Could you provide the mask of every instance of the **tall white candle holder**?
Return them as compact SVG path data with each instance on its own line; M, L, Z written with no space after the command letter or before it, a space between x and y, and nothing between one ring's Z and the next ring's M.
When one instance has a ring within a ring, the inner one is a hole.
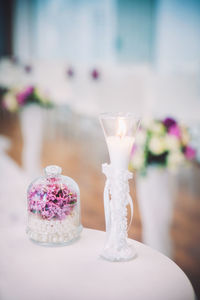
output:
M107 236L105 245L101 255L105 259L112 261L126 261L136 257L136 252L132 245L128 245L127 236L128 227L127 222L127 205L130 205L131 211L131 218L130 222L131 224L133 213L133 203L129 191L129 181L132 177L132 173L128 171L128 166L130 158L130 153L132 148L139 123L139 118L135 118L133 114L127 113L128 114L120 113L103 113L99 117L107 143L110 159L110 164L102 164L102 170L107 178L104 191L104 206L106 225L106 230Z

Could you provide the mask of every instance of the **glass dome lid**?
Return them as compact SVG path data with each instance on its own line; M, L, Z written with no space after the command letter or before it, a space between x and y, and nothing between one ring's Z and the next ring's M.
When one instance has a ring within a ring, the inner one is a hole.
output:
M70 242L78 237L82 227L80 223L80 195L79 188L75 181L69 177L61 175L62 169L58 166L52 165L45 168L45 175L38 178L32 182L28 189L27 195L28 205L27 203L28 219L27 233L32 240L42 243L49 244L61 244Z

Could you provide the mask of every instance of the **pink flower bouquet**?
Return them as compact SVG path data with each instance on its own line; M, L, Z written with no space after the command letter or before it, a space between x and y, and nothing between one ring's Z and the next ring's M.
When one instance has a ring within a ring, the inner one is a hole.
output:
M37 87L32 86L28 86L28 87L18 90L19 89L13 89L9 90L2 95L2 104L3 108L11 112L15 112L19 110L21 108L27 105L32 104L37 104L44 107L51 107L52 105L51 101L49 100L47 96L40 91Z
M195 159L196 154L196 150L190 146L190 137L189 132L187 128L181 124L179 124L172 118L167 118L163 120L152 120L148 122L142 124L137 136L136 141L133 147L131 155L131 168L139 171L143 174L146 173L147 167L152 166L164 167L174 171L178 166L187 162Z

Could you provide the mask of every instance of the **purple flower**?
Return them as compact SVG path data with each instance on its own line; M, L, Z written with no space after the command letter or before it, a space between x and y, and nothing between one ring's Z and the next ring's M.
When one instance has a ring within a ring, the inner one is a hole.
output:
M25 91L26 96L28 96L33 93L34 89L34 87L32 86L31 86L27 87L27 89Z
M97 80L100 76L99 72L95 69L91 72L92 79L93 78L95 80Z
M26 65L25 64L24 69L26 73L31 73L32 71L32 66L30 65Z
M170 135L174 135L175 136L179 139L181 138L181 131L179 127L177 126L179 125L173 125L169 127L168 132Z
M67 71L68 78L69 77L73 77L74 76L74 72L73 68L70 67Z
M190 160L194 159L196 155L196 150L189 146L187 146L184 151L184 153L187 159Z
M172 118L166 118L163 122L163 123L167 129L167 130L171 127L176 125L177 124L176 121Z
M25 88L27 89L17 94L16 96L18 104L22 106L23 105L25 104L28 97L33 93L34 89L34 87L32 86L27 87L29 88Z

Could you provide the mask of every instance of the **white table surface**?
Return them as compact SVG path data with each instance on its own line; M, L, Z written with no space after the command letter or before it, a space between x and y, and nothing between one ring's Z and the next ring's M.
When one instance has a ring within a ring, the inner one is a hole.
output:
M131 299L136 300L168 300L172 299L177 300L189 300L195 299L193 289L188 279L181 269L172 261L158 252L136 241L130 240L134 245L137 251L138 255L134 260L127 262L109 262L100 258L99 254L104 243L105 237L105 232L88 229L84 229L79 240L69 246L52 248L39 246L28 240L23 227L17 227L10 229L1 229L0 268L0 300L30 300L34 299L49 300L75 300L79 299L84 300L108 300L127 300Z

